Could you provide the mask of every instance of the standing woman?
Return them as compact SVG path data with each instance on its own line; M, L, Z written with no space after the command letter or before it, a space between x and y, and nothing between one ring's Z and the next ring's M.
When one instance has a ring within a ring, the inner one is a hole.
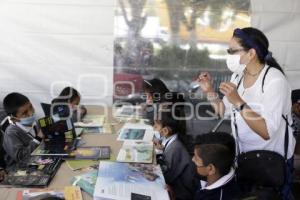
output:
M201 73L198 78L201 88L216 111L221 117L226 113L231 114L232 124L232 128L238 144L239 152L247 152L257 150L266 150L276 152L283 156L285 155L284 145L286 128L286 120L281 116L287 116L289 122L291 125L291 90L283 71L268 49L269 45L268 38L259 30L251 27L235 30L229 43L228 56L226 62L228 67L233 73L230 82L224 82L219 85L220 92L225 96L222 100L218 97L218 93L213 90L212 79L208 73ZM293 156L295 145L295 138L293 137L291 128L289 127L286 169L287 178L284 185L282 186L281 193L283 199L293 199L290 188L291 188L293 165Z

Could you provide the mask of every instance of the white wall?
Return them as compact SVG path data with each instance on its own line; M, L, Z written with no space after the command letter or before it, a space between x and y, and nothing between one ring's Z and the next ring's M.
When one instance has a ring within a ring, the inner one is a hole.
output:
M113 32L114 12L115 0L1 0L0 5L0 102L7 93L14 91L20 92L26 94L35 104L37 108L40 102L49 102L66 85L71 85L80 90L83 97L83 103L91 104L112 103L113 57Z
M251 9L252 7L251 22L252 26L256 27L263 31L267 36L270 42L270 48L276 58L284 69L288 77L290 83L293 89L300 88L300 20L300 0L251 0Z

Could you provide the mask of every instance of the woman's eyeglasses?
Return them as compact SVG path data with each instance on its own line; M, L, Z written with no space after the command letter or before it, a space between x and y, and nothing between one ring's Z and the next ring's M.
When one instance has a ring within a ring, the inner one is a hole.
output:
M231 48L227 49L227 53L232 55L233 54L238 53L236 52L244 51L244 49L229 49Z

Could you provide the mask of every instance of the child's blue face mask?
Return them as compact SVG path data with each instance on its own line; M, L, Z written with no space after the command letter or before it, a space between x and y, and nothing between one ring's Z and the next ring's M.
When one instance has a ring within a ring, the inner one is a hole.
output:
M21 118L19 123L25 126L32 126L32 125L35 121L36 120L36 116L34 113L32 116L24 118Z

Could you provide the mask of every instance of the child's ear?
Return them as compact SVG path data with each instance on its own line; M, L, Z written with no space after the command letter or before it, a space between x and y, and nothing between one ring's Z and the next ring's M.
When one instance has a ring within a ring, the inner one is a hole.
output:
M209 168L208 175L211 175L209 176L214 175L216 174L216 169L214 165L213 164L209 164L208 166Z
M192 158L192 162L196 163L195 158L195 153L194 156Z
M164 128L166 132L166 135L172 135L172 130L169 126L167 126L165 127Z
M161 129L162 134L165 136L169 135L170 133L169 129L167 128L169 127L165 127Z
M20 120L14 116L12 115L10 115L10 120L13 122L19 122Z

